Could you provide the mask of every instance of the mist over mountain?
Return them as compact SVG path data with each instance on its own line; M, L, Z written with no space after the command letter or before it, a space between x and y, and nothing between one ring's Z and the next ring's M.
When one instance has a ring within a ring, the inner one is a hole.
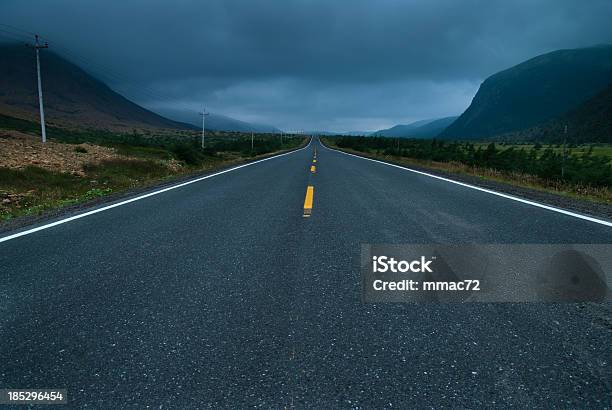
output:
M374 132L372 135L392 137L411 138L432 138L436 137L454 121L459 117L455 116L452 116L436 119L421 120L405 125L397 125L388 129L385 129Z
M372 131L354 130L356 131L348 131L336 133L339 135L356 136L368 136L372 134Z
M430 122L434 120L428 119L426 120L421 120L413 122L414 123L396 125L387 129L378 130L372 133L373 136L401 137L404 137L417 128Z
M157 128L192 129L192 126L165 118L142 107L128 100L77 66L49 50L42 50L41 55L41 68L43 81L44 103L46 120L50 123L74 127L79 126L110 129ZM33 49L20 45L0 45L0 113L30 120L38 120L39 114L36 73L35 53Z
M372 131L359 131L361 130L353 131L346 131L342 132L342 131L337 132L321 130L312 130L303 132L307 135L333 136L339 135L348 136L368 136L372 134Z
M345 135L377 135L393 137L459 139L488 139L503 136L513 139L559 139L559 132L568 124L570 138L582 141L607 141L610 137L610 94L609 85L612 81L612 45L601 45L587 48L560 50L541 55L493 75L483 82L467 110L459 117L449 117L417 121L374 132L363 131L341 132L311 131L310 134ZM42 50L41 57L46 118L51 124L112 129L152 128L197 129L201 128L201 118L198 113L175 109L156 109L157 113L130 101L84 70L50 50ZM0 44L0 114L33 120L38 120L38 106L34 50L21 45ZM266 124L252 123L213 113L206 118L206 129L251 132L280 132L279 128Z
M210 112L205 121L206 125L206 129L215 130L246 132L271 133L279 133L281 130L273 126L265 124L261 124L243 121L223 115ZM193 112L182 110L165 109L159 108L158 111L165 116L201 128L202 124L202 119L198 112Z
M593 47L556 51L535 57L522 63L493 75L483 82L469 107L458 119L442 132L440 136L447 139L482 139L517 131L544 124L574 109L606 88L612 81L612 45L603 45Z
M63 126L123 130L138 128L199 129L201 125L201 118L197 113L169 112L176 120L167 118L130 101L78 66L50 50L41 50L41 55L45 116L48 123ZM38 121L39 117L35 56L34 50L23 45L0 44L0 113L14 117ZM267 125L253 124L216 114L212 114L207 117L207 128L213 130L268 132L278 132L276 128Z

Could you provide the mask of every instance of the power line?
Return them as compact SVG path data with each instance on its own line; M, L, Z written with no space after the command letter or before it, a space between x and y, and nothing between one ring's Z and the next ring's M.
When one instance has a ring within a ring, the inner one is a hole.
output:
M58 49L61 55L67 57L74 62L79 62L82 64L84 69L92 68L95 75L121 84L134 91L142 98L143 96L149 99L158 101L171 103L175 106L178 105L185 109L192 111L193 108L183 103L162 95L141 83L135 83L132 78L128 78L120 74L106 66L99 63L95 63L83 56L62 46L54 46L54 48Z
M21 41L25 42L30 39L22 35L13 33L6 30L0 29L0 36L2 36L5 38L15 41Z
M18 28L14 26L3 23L0 23L0 26L2 26L8 29L10 29L14 31L20 32L29 37L34 36L38 35L37 34L29 31ZM40 39L42 39L45 37L39 36Z

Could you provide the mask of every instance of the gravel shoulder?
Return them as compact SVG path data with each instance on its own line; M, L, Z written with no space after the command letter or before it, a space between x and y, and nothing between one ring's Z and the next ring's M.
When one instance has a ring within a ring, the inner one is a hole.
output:
M127 158L116 153L115 149L87 143L79 144L69 144L56 142L51 140L41 145L39 137L11 130L0 130L0 167L15 169L21 169L31 166L36 166L47 170L81 176L86 176L82 166L91 163L98 163L103 160L107 160ZM76 152L77 148L81 148L81 152Z

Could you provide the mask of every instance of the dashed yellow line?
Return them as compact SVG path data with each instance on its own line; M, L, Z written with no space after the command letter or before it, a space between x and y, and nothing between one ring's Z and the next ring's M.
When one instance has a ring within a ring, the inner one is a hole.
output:
M314 191L314 187L312 186L308 186L307 188L306 195L304 203L304 217L310 217L310 216L312 212L313 203Z
M315 174L316 168L313 164L310 169L310 170L313 174L314 172Z
M313 163L316 163L317 162L316 157L314 160L313 158Z

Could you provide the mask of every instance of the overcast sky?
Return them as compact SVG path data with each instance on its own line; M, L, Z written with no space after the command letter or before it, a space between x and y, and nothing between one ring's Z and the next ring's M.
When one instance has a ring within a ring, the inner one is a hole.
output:
M439 1L303 0L250 1L150 0L92 1L70 0L0 0L0 22L28 31L40 33L49 40L51 48L61 52L69 51L76 63L105 76L104 80L112 87L149 108L198 110L203 103L209 111L243 120L272 124L286 130L374 130L417 120L460 114L468 106L480 83L489 75L539 54L562 48L571 48L612 42L612 0Z

